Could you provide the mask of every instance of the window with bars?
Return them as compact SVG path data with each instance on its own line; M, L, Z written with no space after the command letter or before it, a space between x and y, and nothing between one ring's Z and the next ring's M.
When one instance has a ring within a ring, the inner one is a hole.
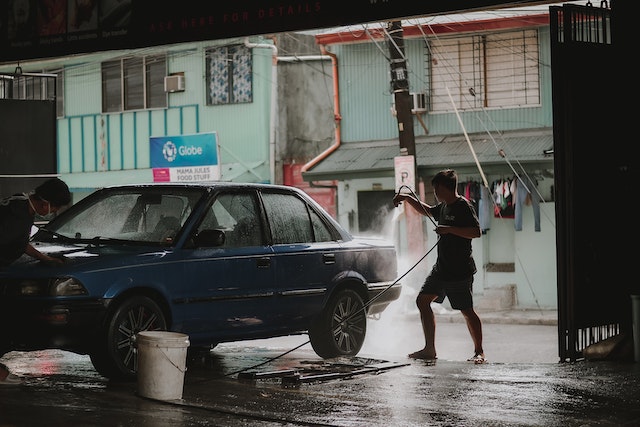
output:
M538 32L535 28L526 30L434 40L429 45L429 62L431 69L431 111L451 111L455 108L460 110L490 108L528 106L540 104L540 82Z
M102 111L106 113L167 107L167 96L164 90L164 78L167 74L166 61L166 55L158 55L154 56L132 57L102 63Z
M0 75L0 99L46 100L55 100L56 104L56 117L64 117L64 74L62 70L45 70L41 72L30 73L4 74Z
M241 45L235 45L208 49L206 52L207 105L213 105L243 103L252 102L252 60L251 51L248 47Z

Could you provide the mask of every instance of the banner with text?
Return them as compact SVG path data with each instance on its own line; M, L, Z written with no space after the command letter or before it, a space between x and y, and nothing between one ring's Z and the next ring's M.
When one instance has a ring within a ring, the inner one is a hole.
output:
M174 136L150 137L150 158L154 182L192 182L213 181L221 179L219 160L219 150L216 132L208 133Z
M332 27L386 20L393 18L442 14L448 12L478 9L491 9L495 6L523 5L527 3L540 3L540 0L457 0L435 1L395 0L352 0L347 8L343 0L245 0L223 1L185 0L161 2L157 0L59 0L55 1L35 0L1 0L0 5L0 62L16 62L30 59L58 57L81 53L126 49L255 35Z

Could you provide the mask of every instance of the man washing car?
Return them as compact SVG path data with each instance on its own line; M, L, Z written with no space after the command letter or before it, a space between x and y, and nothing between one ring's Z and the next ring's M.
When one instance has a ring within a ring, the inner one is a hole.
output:
M24 254L53 265L63 263L63 259L51 257L39 251L29 243L29 239L36 214L44 218L49 217L63 207L71 202L71 195L67 184L57 178L52 178L39 185L35 190L29 193L16 194L0 200L0 269L12 263ZM4 365L0 364L0 385L21 383L21 379L10 372Z

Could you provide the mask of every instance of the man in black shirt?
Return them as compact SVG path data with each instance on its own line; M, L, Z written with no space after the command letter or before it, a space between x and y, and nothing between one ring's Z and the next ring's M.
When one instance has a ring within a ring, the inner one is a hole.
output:
M485 360L482 344L482 324L473 307L472 289L473 277L476 272L476 267L472 254L471 239L482 236L477 215L469 201L457 193L458 178L455 170L447 169L437 173L431 181L438 204L431 206L407 194L397 194L393 200L395 206L405 201L421 214L435 219L437 226L435 230L438 235L437 260L420 291L416 300L421 316L421 321L425 339L425 347L409 355L410 358L432 360L436 360L435 337L435 318L431 305L433 301L440 303L447 297L453 308L461 311L465 319L474 344L474 356L467 360L482 364Z
M33 192L13 195L0 200L0 269L7 266L25 254L47 263L55 264L62 263L62 259L51 257L42 253L29 243L32 228L36 214L44 218L56 213L59 209L71 203L71 196L68 186L61 180L57 178L52 178L39 185ZM8 371L4 365L0 364L0 385L20 383L20 379Z

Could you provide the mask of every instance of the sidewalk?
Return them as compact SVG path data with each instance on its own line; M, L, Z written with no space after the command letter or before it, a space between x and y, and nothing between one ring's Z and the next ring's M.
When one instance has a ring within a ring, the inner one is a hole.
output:
M482 298L474 296L474 307L480 318L484 324L540 325L553 326L558 325L558 310L546 308L519 308L515 307L509 308L488 308L496 305L482 300ZM401 295L399 300L390 305L381 317L400 315L407 315L411 317L415 316L419 318L419 313L415 303L417 290L407 287ZM439 323L451 322L452 323L464 323L464 319L461 313L457 310L452 309L447 299L441 304L433 302L431 306L436 316L436 321Z
M521 310L478 311L483 327L484 349L489 360L496 363L559 363L557 319L557 310ZM394 306L378 320L369 322L367 328L367 335L362 351L363 355L390 360L407 360L406 355L420 348L424 343L419 313L416 307ZM439 360L464 361L473 354L473 345L463 316L459 311L436 304L432 304L436 319L436 333L435 337Z
M476 310L482 322L486 324L503 324L526 325L558 325L558 314L557 310L545 309L509 309L511 310L490 311ZM444 309L436 314L436 320L439 322L449 322L458 323L465 322L463 317L458 310L448 310Z

